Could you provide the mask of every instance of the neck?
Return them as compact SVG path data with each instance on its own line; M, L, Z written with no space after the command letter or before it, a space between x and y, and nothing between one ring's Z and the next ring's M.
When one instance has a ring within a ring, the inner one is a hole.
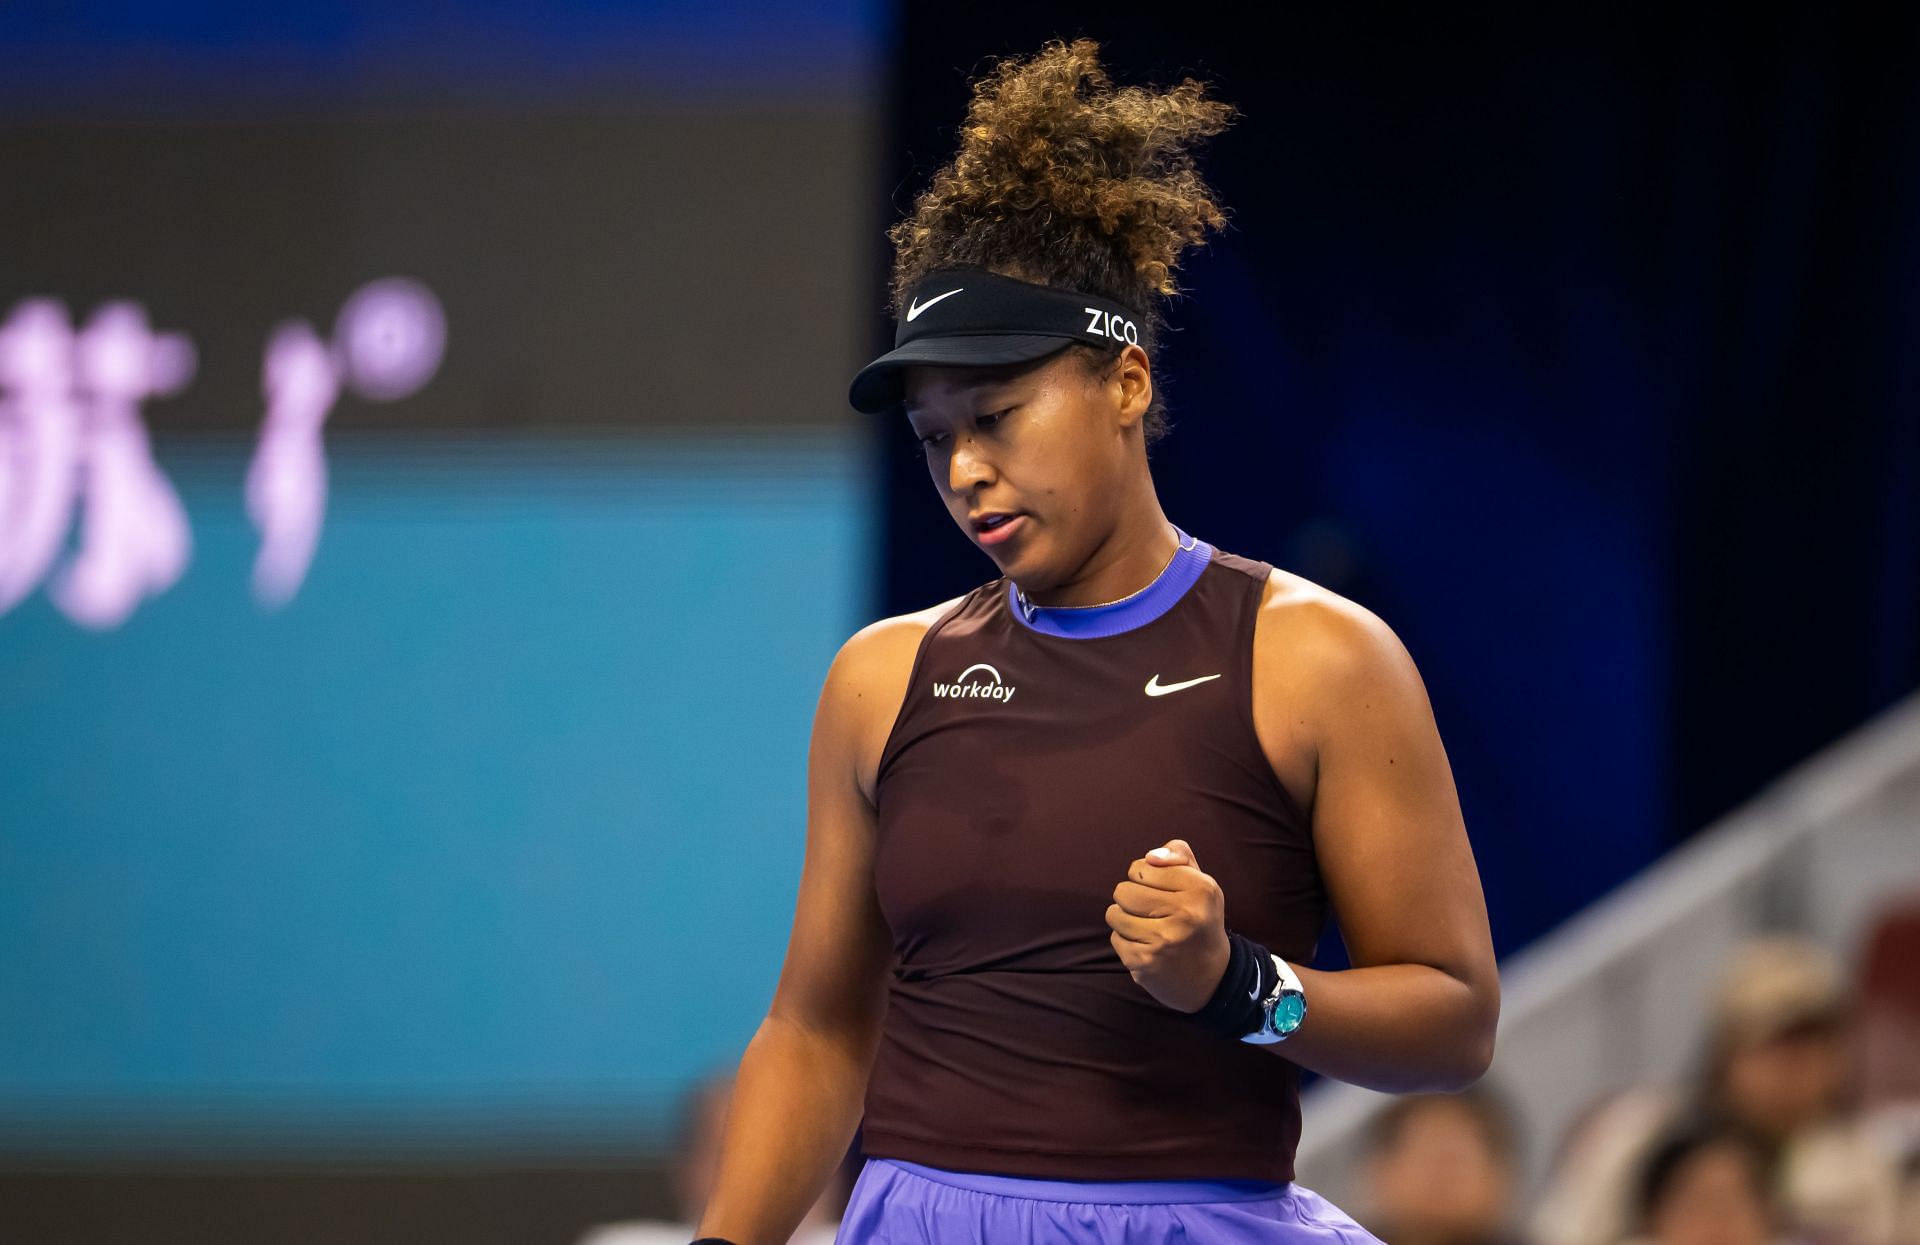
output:
M1077 574L1054 585L1033 589L1019 585L1028 602L1041 607L1067 608L1096 606L1121 600L1149 586L1170 565L1179 542L1174 529L1157 503L1136 512L1139 516L1124 523L1094 553Z

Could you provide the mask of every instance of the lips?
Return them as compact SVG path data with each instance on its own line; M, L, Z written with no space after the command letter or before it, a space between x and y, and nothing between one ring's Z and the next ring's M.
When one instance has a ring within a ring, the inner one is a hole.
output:
M972 517L978 542L985 546L995 545L1011 539L1026 526L1026 516L1020 512L998 512Z

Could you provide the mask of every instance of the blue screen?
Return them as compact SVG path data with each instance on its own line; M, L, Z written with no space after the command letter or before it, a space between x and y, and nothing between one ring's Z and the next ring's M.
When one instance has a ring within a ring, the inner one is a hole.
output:
M184 577L109 631L78 627L38 593L0 621L0 1128L6 1141L40 1148L159 1138L175 1149L208 1144L400 1146L640 1140L689 1081L736 1057L766 1009L786 938L804 845L805 763L812 711L834 650L866 620L871 504L859 439L814 432L703 438L370 440L331 446L331 489L322 541L298 595L274 610L248 592L257 539L241 503L248 445L164 444L158 458L191 517L193 557Z

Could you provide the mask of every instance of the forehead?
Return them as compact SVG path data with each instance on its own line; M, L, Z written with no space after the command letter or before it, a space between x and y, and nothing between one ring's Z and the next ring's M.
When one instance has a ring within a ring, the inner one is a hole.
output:
M910 365L902 371L903 410L909 415L948 403L964 402L981 392L996 389L1015 382L1038 378L1060 356L1056 355L1030 362L1000 365Z

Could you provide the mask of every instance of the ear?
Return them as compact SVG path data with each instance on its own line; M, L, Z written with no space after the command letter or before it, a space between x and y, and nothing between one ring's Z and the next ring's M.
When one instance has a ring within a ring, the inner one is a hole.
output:
M1109 386L1118 386L1120 423L1122 427L1130 427L1143 422L1154 396L1150 365L1145 349L1136 344L1129 344L1123 349L1116 362L1107 365L1110 373Z

